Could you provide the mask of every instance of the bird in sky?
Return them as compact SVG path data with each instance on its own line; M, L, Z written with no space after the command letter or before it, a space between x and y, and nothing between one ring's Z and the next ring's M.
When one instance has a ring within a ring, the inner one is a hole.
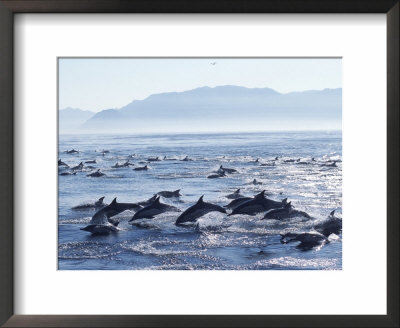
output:
M215 64L216 66L217 62L211 62L210 64L214 66Z

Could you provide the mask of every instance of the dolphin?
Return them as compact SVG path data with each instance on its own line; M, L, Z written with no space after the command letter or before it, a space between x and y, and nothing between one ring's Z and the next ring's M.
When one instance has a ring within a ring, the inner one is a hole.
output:
M169 161L178 160L175 158L167 158L167 156L164 156L163 160Z
M104 223L107 218L108 222L108 219L114 216L127 210L137 210L142 208L141 206L135 203L119 203L117 202L117 198L114 198L112 202L108 205L102 208L94 214L90 222L92 224L100 224Z
M74 154L79 153L79 151L74 149L70 150L63 151L66 153L69 154Z
M208 176L207 177L207 178L212 179L216 178L225 177L226 175L224 171L222 172L214 173Z
M187 157L189 156L187 156L180 161L191 161L193 160Z
M162 213L170 211L179 212L180 210L176 207L161 203L160 200L160 196L158 196L153 203L137 211L134 215L128 222L130 222L143 218L154 218L155 215L162 214Z
M128 159L125 163L121 164L118 163L118 162L113 166L111 167L114 168L120 168L125 167L134 166L134 164L129 162L129 161Z
M307 232L303 233L291 233L281 234L281 242L282 244L286 244L292 242L297 242L295 241L301 242L296 247L302 250L310 250L318 246L322 246L329 242L328 238L326 237L322 234L318 232Z
M261 166L274 166L277 164L273 161L270 163L263 163L259 165Z
M148 158L147 161L149 162L162 161L158 158L160 157L150 157L152 158Z
M155 194L155 195L148 199L144 201L138 202L136 203L139 205L144 207L149 205L153 203L157 197L157 194Z
M330 167L337 167L336 162L338 161L333 161L332 163L326 164L328 163L322 164L321 165L321 166Z
M58 166L64 166L68 167L70 166L65 163L60 159L58 161Z
M254 180L251 182L251 184L256 185L260 185L263 183L259 181L255 180L257 179L252 179Z
M250 197L240 197L236 199L235 199L228 204L223 207L225 207L230 209L234 209L245 202L254 198Z
M223 170L225 172L231 174L229 173L233 173L237 172L237 170L232 168L224 168L223 165L220 165L220 170Z
M181 196L180 191L180 189L173 191L161 191L157 193L157 195L162 196L166 198L170 198L177 197Z
M180 225L187 222L194 222L199 218L204 215L210 212L217 211L222 213L226 213L226 210L220 206L213 204L205 202L203 200L204 195L199 198L199 199L195 204L184 211L177 219L175 223L175 225Z
M296 161L293 159L287 159L289 160L284 160L284 163L292 163Z
M94 203L92 203L82 204L71 208L74 210L78 210L94 208L101 208L108 205L103 202L103 201L105 197L104 196L100 198Z
M226 196L225 197L229 199L237 199L243 196L240 193L240 189L237 189L236 191L230 194L229 194Z
M248 163L259 163L259 158L255 159L257 160L251 161Z
M316 231L322 234L327 237L331 234L333 233L337 235L341 233L342 229L342 219L335 216L335 210L333 210L325 221L318 224L313 227Z
M280 202L265 198L265 189L261 193L257 194L254 198L243 203L235 208L228 216L239 214L254 215L261 212L267 211L274 208L279 208L286 204L287 200L286 198Z
M72 167L72 170L82 170L84 166L83 162L81 162L76 166Z
M83 162L86 164L96 164L96 160L89 160L87 161Z
M134 210L142 207L138 205L133 203L117 203L116 198L108 205L102 208L94 214L88 226L80 229L95 234L106 234L119 231L117 227L119 222L115 220L110 219L111 217L123 212L126 210Z
M63 172L59 175L65 176L76 175L76 172Z
M133 170L137 171L148 170L148 166L146 164L145 166L139 167L135 167Z
M98 170L92 173L86 175L89 177L100 177L105 175L104 173L100 172L100 169L96 169Z
M305 212L296 210L292 207L291 202L289 202L285 204L284 203L283 207L272 209L268 211L267 212L261 220L267 219L272 220L270 219L279 220L287 219L295 217L302 216L306 218L312 218Z

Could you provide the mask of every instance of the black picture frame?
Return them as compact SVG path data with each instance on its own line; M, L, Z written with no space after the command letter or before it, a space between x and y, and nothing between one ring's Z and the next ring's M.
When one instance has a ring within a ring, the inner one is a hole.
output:
M399 0L196 0L33 0L0 0L0 151L0 179L1 183L0 194L1 213L0 224L0 324L6 327L151 327L160 326L193 327L204 326L245 327L399 327L399 135L399 15L400 7ZM171 315L167 316L117 315L94 315L14 315L13 280L13 223L14 207L19 206L17 202L18 197L14 197L13 178L14 131L13 126L13 21L15 13L384 13L387 17L387 315L294 315L286 316L278 315L226 316L222 315L204 316Z

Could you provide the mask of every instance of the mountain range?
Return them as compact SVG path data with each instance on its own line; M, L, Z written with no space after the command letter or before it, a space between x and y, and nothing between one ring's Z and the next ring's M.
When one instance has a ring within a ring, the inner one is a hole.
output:
M331 129L340 129L342 112L342 88L334 89L314 90L299 92L281 93L269 88L250 88L229 85L214 87L203 87L181 92L170 92L151 95L143 100L136 100L119 109L106 109L96 113L69 108L60 111L60 133L64 132L66 127L73 129L77 132L100 133L141 133L186 132L249 131L288 130Z

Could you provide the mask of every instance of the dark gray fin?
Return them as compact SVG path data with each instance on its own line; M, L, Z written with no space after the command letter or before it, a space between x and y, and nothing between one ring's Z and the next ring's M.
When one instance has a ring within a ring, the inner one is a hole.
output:
M117 204L117 197L115 197L111 203L110 205L114 205Z
M223 166L221 165L220 164L220 169L224 170L223 169Z
M260 199L261 197L261 199L265 197L264 194L265 194L265 190L263 190L263 191L256 195L255 198Z
M204 202L203 199L204 195L202 195L199 199L196 204L200 204Z
M72 175L76 175L77 172L73 172Z
M160 196L157 196L153 203L154 204L160 204Z
M240 188L238 189L233 193L238 194L240 193Z
M286 198L282 200L282 204L287 204L287 198ZM291 202L290 201L290 203L291 203Z
M331 213L330 211L330 216L332 216L333 217L335 213L335 211L334 209Z
M105 197L106 196L102 196L102 197L98 199L97 203L103 203L103 201Z
M179 196L180 194L180 190L182 189L177 189L179 190L175 190L174 193L174 194Z
M285 209L290 208L291 208L291 201L289 202L284 205L284 207Z

